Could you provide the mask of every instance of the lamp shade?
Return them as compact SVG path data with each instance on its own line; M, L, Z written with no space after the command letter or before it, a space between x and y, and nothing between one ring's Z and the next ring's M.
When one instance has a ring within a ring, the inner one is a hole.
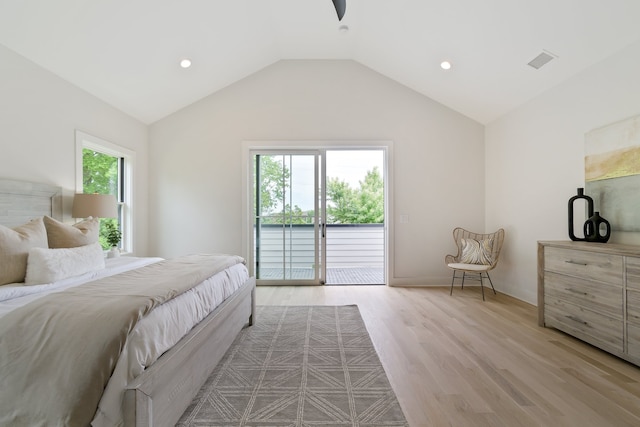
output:
M85 218L90 216L98 218L117 218L118 216L116 199L114 195L104 194L76 194L74 198L72 210L72 217L77 218Z

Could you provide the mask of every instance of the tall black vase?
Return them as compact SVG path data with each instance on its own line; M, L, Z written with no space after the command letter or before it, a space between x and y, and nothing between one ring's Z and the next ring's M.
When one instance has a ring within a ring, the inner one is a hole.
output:
M592 216L588 218L583 227L584 232L586 241L593 242L606 243L609 239L611 234L611 230L610 223L605 219L600 216L598 210ZM602 228L604 228L604 235L603 232Z
M574 201L582 199L587 203L587 217L589 218L594 215L594 203L592 198L584 194L584 188L577 188L577 194L569 199L568 204L568 228L569 236L572 241L582 241L586 240L586 232L585 234L585 238L580 238L575 236L574 231Z

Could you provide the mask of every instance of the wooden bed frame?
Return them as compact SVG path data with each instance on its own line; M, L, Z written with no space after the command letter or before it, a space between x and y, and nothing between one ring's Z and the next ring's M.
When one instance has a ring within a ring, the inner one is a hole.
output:
M125 426L174 426L215 367L226 353L243 326L252 324L255 320L255 279L252 277L235 293L199 324L170 350L164 354L150 367L128 385L125 395Z
M175 345L128 385L125 392L124 411L125 426L174 426L204 383L231 345L242 328L248 325L252 325L255 320L255 279L251 276L238 291L228 298ZM30 182L0 179L0 224L10 227L20 225L36 217L46 215L62 220L62 191L60 187Z
M47 215L58 220L62 220L62 191L61 187L46 184L12 180L0 179L0 224L8 227L12 227L21 225L36 217Z

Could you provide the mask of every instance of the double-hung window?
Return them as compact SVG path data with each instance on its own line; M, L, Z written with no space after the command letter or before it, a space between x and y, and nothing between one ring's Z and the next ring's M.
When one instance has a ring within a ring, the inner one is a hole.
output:
M132 217L133 208L131 199L133 170L135 157L133 152L124 148L76 130L76 156L77 162L76 167L77 173L76 192L91 194L95 193L102 194L112 194L117 198L118 218L102 218L100 228L100 243L105 250L109 248L106 238L106 229L108 222L114 225L123 233L119 248L124 252L133 252L133 247L132 230L133 232Z

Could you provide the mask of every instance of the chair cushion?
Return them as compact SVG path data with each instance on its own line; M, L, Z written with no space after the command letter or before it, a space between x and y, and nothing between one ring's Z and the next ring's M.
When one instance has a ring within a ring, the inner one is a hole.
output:
M464 264L468 264L491 265L492 263L492 256L491 258L493 243L493 239L484 239L479 241L474 239L469 239L461 238L462 252L459 262Z
M450 263L446 265L451 269L458 270L477 272L483 272L487 271L491 269L491 265L476 264L456 263Z

